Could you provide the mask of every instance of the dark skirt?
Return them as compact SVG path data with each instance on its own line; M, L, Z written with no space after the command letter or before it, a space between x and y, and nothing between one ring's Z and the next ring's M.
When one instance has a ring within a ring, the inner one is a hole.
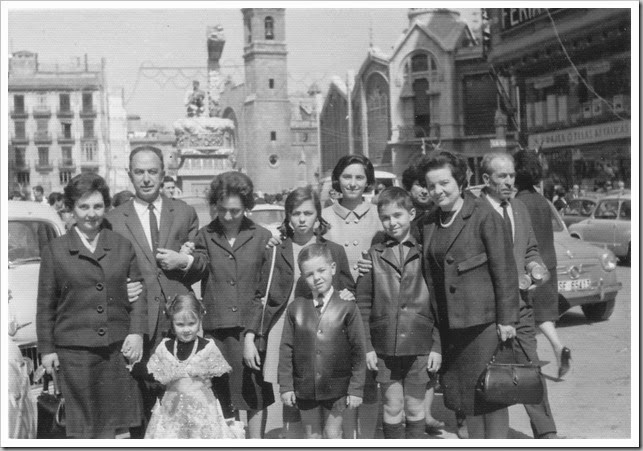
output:
M104 348L56 347L60 365L60 378L61 390L65 400L67 436L78 438L105 438L112 437L117 429L121 429L139 426L142 422L143 412L141 394L137 384L126 367L126 361L120 351L122 342Z
M451 410L466 415L480 415L492 412L507 406L485 402L476 391L476 383L493 355L499 340L496 330L496 323L491 323L464 329L453 329L448 331L446 347L443 363L443 370L441 382L445 406Z
M541 323L545 321L551 321L556 322L559 318L559 311L558 294L556 268L549 269L551 275L550 279L542 285L534 289L532 293L532 299L536 323Z
M231 372L221 377L213 379L213 388L224 410L224 414L228 413L226 409L230 406L236 410L261 410L275 402L272 384L264 381L262 371L249 369L243 362L243 328L225 328L207 332L213 339L227 361L232 368ZM261 355L262 361L265 361L265 355Z

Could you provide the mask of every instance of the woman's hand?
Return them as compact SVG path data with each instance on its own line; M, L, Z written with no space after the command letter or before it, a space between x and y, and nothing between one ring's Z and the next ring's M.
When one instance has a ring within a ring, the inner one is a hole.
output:
M347 395L346 398L346 407L349 409L355 409L361 405L362 403L362 398L360 397L355 396L351 395Z
M281 394L281 399L283 404L289 407L294 407L296 402L296 397L294 391L288 391L290 392L285 392Z
M354 301L355 299L355 295L351 291L347 289L343 289L343 290L339 292L339 298L345 301Z
M367 251L363 251L360 258L357 261L358 271L359 275L364 275L369 273L372 269L373 265L371 260Z
M124 357L128 359L131 364L135 363L141 360L143 353L143 339L141 335L137 334L129 334L125 339L122 346L121 351L123 353Z
M378 361L377 356L375 351L371 351L366 353L366 360L367 368L372 371L377 371L377 365Z
M127 289L129 302L132 303L138 300L139 295L143 292L143 284L139 281L132 282L128 276L127 281Z
M440 369L442 361L442 357L441 354L433 351L429 354L427 366L427 371L431 373L435 373Z
M58 372L59 366L59 361L57 353L49 353L51 354L46 354L42 356L41 362L43 367L44 367L48 374L53 374L54 370Z
M192 242L188 241L184 243L180 249L179 253L186 255L192 255L195 249L195 244Z
M514 326L497 324L497 331L498 335L503 342L516 336L516 330Z
M180 270L184 270L188 265L190 261L189 257L183 253L180 253L170 249L158 248L156 256L156 260L159 265L163 270L167 271Z
M269 240L266 246L266 249L270 249L279 245L283 242L282 241L280 238L280 237L273 235Z
M243 353L243 360L246 366L252 369L256 370L260 369L261 362L261 358L257 349L254 343L255 334L249 331L245 336L244 340Z

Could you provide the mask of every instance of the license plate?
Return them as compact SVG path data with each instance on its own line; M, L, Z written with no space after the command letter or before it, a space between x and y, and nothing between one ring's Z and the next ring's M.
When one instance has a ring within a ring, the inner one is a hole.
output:
M558 291L562 291L564 292L584 290L591 288L591 279L577 279L579 280L574 280L558 281Z

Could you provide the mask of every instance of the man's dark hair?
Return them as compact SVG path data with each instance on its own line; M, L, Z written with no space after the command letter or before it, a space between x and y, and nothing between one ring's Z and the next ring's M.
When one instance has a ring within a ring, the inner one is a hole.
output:
M48 197L48 203L51 207L52 206L57 202L61 200L63 200L64 197L62 193L58 192L52 192Z
M131 151L129 157L129 166L131 171L133 157L140 152L147 151L152 152L157 155L161 162L161 169L164 170L164 165L163 152L159 149L153 146L148 145L144 145L136 148Z
M318 257L323 257L329 264L334 263L331 251L326 244L318 243L314 243L304 247L300 252L297 259L297 263L301 270L301 268L303 263Z
M542 166L538 156L535 151L528 149L521 150L514 154L515 169L516 173L515 183L518 190L531 189L542 180L543 173Z
M379 194L377 205L378 212L380 212L383 207L392 204L394 204L410 212L414 207L412 196L407 191L400 187L388 187Z

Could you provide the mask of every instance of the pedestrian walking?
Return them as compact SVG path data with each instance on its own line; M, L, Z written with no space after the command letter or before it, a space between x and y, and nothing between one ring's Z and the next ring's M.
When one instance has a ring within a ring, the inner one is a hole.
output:
M74 177L64 189L65 205L72 211L76 221L75 226L64 235L51 241L42 251L38 288L36 325L39 351L42 356L42 364L48 373L57 372L65 400L66 432L69 438L114 438L117 432L141 425L143 415L141 393L127 366L141 359L143 352L143 335L147 330L147 300L144 289L135 300L129 296L127 280L143 281L133 245L126 239L105 227L104 214L110 203L109 188L101 177L92 173L83 173Z
M463 195L467 185L467 165L463 158L447 151L422 160L418 166L425 177L429 193L439 208L429 214L425 222L423 234L425 253L425 275L437 303L438 323L441 328L443 351L443 370L442 381L445 407L468 416L468 429L470 438L507 438L509 417L507 406L485 402L476 392L476 384L499 343L515 336L519 309L516 268L511 249L511 243L502 219L476 204L475 200Z
M356 410L362 401L365 366L364 331L357 304L340 299L332 284L337 266L327 245L314 243L307 246L300 252L297 263L312 293L312 297L300 297L287 307L286 316L280 349L278 376L282 402L289 407L298 406L306 435L310 439L338 439L342 437L342 424L345 411Z
M220 403L214 396L211 387L211 378L228 372L232 369L212 339L206 339L197 335L202 326L201 322L206 312L202 303L196 299L193 293L176 296L170 303L166 310L171 320L175 338L165 338L158 346L147 364L149 372L166 387L162 400L157 401L152 414L145 438L158 439L237 439L246 438L243 423L233 421L227 422L224 417Z

